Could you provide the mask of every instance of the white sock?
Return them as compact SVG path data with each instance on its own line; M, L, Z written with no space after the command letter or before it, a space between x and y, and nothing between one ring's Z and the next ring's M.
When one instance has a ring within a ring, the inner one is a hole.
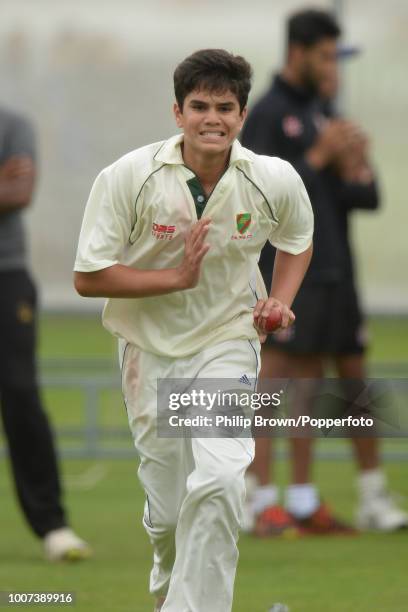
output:
M286 507L290 514L291 514L297 518L302 519L312 514L320 506L320 501L317 489L315 485L311 483L304 484L295 484L287 487L285 496L286 502Z
M263 486L260 486L254 491L251 504L253 512L257 515L263 512L267 507L272 506L277 504L278 498L278 490L277 486L273 485L267 485Z
M387 481L384 471L380 468L374 468L376 469L365 470L361 471L357 478L357 486L359 494L361 498L372 498L377 496L385 490Z

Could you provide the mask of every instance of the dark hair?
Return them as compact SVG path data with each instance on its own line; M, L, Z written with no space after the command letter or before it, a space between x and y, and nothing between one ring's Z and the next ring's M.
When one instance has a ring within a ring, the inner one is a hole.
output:
M287 26L287 39L288 45L295 43L307 46L312 46L324 38L337 38L341 35L341 30L335 19L334 15L325 11L314 9L307 9L294 14L288 19Z
M181 110L186 96L194 90L204 89L213 92L222 92L229 90L237 97L241 113L247 103L248 96L251 86L252 70L250 64L241 56L235 56L222 49L206 49L197 51L182 61L177 67L174 73L174 81L175 97Z

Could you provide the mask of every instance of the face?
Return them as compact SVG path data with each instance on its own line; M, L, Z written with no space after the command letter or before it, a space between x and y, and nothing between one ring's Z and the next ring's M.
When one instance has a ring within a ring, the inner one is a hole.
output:
M221 155L226 153L237 136L243 125L247 112L245 107L241 113L237 97L230 91L219 93L211 92L204 90L195 90L186 96L182 109L175 103L174 110L177 125L184 130L184 146L197 154L206 155Z
M330 73L328 72L325 78L320 81L319 94L323 100L332 100L336 97L339 87L339 80L338 67L336 63L333 69Z
M298 47L298 70L305 87L314 93L319 95L322 82L333 80L333 75L336 71L338 58L337 57L337 46L335 38L324 38L311 47Z

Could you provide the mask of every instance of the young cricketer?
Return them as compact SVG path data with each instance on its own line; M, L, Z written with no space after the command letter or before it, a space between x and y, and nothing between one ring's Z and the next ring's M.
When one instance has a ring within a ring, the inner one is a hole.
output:
M255 453L252 438L232 437L160 438L157 434L157 378L219 378L256 380L260 365L260 338L272 307L281 309L283 329L295 318L290 307L305 274L312 252L313 215L305 187L293 167L280 159L257 155L241 146L236 139L245 121L252 69L245 59L215 48L194 53L177 66L174 75L175 94L174 115L181 133L167 140L136 149L103 170L94 183L86 207L75 266L75 286L80 295L108 297L103 316L104 326L120 340L123 389L130 427L140 459L139 476L147 496L143 521L155 550L149 590L157 597L156 611L169 612L230 612L238 554L237 542L245 491L244 474ZM271 297L258 300L251 281L256 272L260 251L268 239L277 249Z

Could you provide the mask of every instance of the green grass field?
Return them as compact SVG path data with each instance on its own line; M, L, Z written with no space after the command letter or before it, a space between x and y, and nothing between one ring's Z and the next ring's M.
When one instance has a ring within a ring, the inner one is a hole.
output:
M138 460L63 460L62 465L67 501L73 525L94 547L95 558L85 563L69 566L47 564L42 558L40 545L25 525L15 501L7 463L0 459L0 591L75 591L77 599L74 609L80 612L151 612L153 605L147 590L151 553L150 546L141 524L143 494L136 477L137 461ZM258 541L243 535L240 541L240 560L235 589L234 612L265 612L273 602L282 601L289 605L291 612L405 612L408 608L407 554L408 532L388 535L365 534L358 537L329 539L311 538L298 541ZM49 316L41 321L40 348L42 358L77 358L106 357L115 360L115 346L108 334L102 331L97 319ZM342 516L352 519L355 504L354 483L355 468L351 461L318 461L315 470L316 479L324 496ZM370 356L372 363L398 363L401 376L407 363L408 321L394 319L374 321L371 326L375 346ZM80 415L77 403L81 400L76 392L49 391L45 395L54 424L58 426L76 423ZM106 396L101 417L103 423L126 425L125 413L119 396L115 393ZM407 462L391 462L386 466L392 488L408 499ZM287 479L286 462L278 461L278 481L283 485ZM406 441L387 441L386 447L408 451ZM347 441L332 441L343 448L348 448ZM48 606L49 610L60 610L61 606ZM124 441L128 449L131 441Z

